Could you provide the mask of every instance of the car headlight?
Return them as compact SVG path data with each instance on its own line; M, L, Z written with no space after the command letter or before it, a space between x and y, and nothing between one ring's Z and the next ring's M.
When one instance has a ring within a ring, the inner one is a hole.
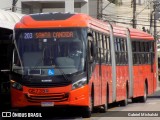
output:
M87 78L83 78L73 83L72 84L72 88L73 90L79 88L83 86L87 83Z
M11 81L11 86L14 88L22 91L23 90L23 86L19 83L12 80Z

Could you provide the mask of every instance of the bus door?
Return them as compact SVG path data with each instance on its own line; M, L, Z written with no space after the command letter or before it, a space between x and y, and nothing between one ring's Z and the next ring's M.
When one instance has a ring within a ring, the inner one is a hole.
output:
M94 106L97 106L101 104L102 98L101 99L102 93L102 73L101 58L101 54L100 41L99 37L100 37L99 33L96 33L96 39L94 40L92 35L89 35L88 38L88 79L92 78L93 79L94 89L93 87L94 91L93 91L94 93Z
M94 86L92 86L93 88L92 87L91 92L90 94L92 98L91 97L92 101L94 98L94 106L95 106L97 102L96 98L97 98L96 94L97 90L96 84L97 86L97 80L98 76L97 78L98 74L97 76L96 62L95 57L96 59L96 47L94 42L93 35L90 33L88 33L88 42L87 46L88 44L87 49L87 77L88 83L91 78Z

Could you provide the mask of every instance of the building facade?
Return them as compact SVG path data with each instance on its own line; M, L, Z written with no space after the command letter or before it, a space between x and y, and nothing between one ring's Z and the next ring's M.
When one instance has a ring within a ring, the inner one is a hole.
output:
M2 4L0 4L0 9L2 9L8 11L15 10L13 11L24 14L40 13L49 12L71 12L84 13L88 14L93 17L97 18L102 10L103 5L107 5L109 3L108 0L1 0ZM115 5L111 3L104 9L110 11L114 11L114 7ZM13 1L16 1L16 4L14 9L13 8Z
M154 29L153 18L151 21L151 16L153 9L153 0L136 0L136 8L135 12L133 10L133 0L114 0L114 3L113 0L1 0L0 9L7 10L5 11L10 11L14 10L16 12L24 14L40 13L47 12L71 12L84 13L88 14L93 17L105 20L116 24L122 26L129 27L133 27L133 14L134 12L135 14L135 24L137 29L143 30L148 32L152 34L154 34ZM15 9L13 9L13 1L16 1ZM157 27L156 31L158 36L159 31ZM158 27L159 21L156 21Z

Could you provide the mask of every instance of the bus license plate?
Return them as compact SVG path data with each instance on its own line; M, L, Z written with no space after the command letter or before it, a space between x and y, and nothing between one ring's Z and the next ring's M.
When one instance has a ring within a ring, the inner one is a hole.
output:
M41 106L44 107L50 107L54 106L54 103L52 102L41 102Z

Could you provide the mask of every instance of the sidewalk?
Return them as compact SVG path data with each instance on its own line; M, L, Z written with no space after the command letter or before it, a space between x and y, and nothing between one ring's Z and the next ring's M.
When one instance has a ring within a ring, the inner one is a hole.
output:
M147 97L156 98L160 98L160 82L156 90L153 94L152 94Z
M160 90L160 83L159 81L156 91Z
M156 90L156 91L160 91L160 86L158 86Z

